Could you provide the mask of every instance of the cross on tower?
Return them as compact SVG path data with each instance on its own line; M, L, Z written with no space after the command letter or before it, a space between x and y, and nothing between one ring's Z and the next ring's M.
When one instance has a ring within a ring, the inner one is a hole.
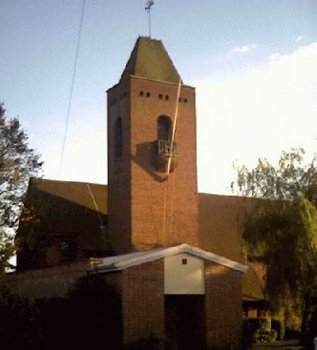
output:
M149 17L149 37L151 37L151 8L154 4L154 1L152 0L146 0L145 5L145 9L148 13Z

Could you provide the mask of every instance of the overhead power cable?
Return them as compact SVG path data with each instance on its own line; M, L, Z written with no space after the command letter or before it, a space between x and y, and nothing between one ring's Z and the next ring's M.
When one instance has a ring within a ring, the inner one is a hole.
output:
M77 35L77 45L75 55L73 70L70 90L68 102L68 106L67 110L65 128L62 146L61 150L60 161L59 172L59 176L61 176L65 148L67 139L68 129L72 104L73 94L75 83L75 82L77 67L81 38L81 34L84 20L84 16L86 4L86 0L83 0L82 4L81 13L78 32Z

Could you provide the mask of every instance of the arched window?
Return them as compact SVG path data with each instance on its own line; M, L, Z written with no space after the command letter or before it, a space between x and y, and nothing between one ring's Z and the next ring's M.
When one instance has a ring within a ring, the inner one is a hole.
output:
M157 134L158 140L170 140L172 135L172 123L171 119L167 116L160 116L157 121Z
M122 120L120 117L116 120L115 125L115 140L114 144L115 148L114 147L115 158L118 158L122 156L123 147L122 128Z

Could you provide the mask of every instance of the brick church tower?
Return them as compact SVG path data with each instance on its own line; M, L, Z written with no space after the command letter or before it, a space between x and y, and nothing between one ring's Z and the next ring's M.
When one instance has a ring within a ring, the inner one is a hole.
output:
M119 254L137 250L143 250L182 243L198 245L198 213L197 192L195 91L193 87L184 85L161 41L139 36L118 84L108 90L108 230L115 254Z

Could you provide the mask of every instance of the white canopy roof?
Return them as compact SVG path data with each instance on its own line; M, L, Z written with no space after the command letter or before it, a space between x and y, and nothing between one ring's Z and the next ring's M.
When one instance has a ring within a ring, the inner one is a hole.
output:
M225 266L231 269L245 273L248 268L247 266L226 258L190 245L188 244L182 244L177 246L161 248L139 252L135 252L121 255L97 259L90 259L91 268L88 270L95 271L113 271L126 269L126 268L139 265L161 259L170 256L185 253L192 255L205 260L211 262Z

